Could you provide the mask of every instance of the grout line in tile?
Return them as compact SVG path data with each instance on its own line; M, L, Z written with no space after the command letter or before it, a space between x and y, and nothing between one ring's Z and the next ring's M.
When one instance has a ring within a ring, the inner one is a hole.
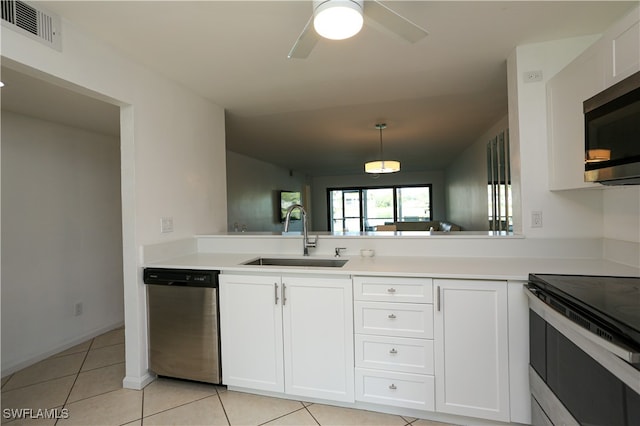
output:
M66 377L70 377L79 374L77 373L74 373L66 375L52 378L38 382L29 384L6 390L2 388L3 392L11 392L17 390L24 389L28 387L41 384L46 383L50 381L58 380Z
M311 404L304 407L304 408L309 414L317 424L319 426L320 426L320 424L319 422L311 412L308 407L314 404Z
M126 343L124 342L120 342L118 343L108 344L106 345L94 348L91 348L87 351L95 350L93 351L99 350L110 347L119 345L123 345Z
M216 388L216 394L218 398L224 413L228 425L231 425L231 423L222 400L220 396L220 393L217 387Z
M143 416L141 417L142 419L151 417L156 415L162 413L181 407L209 398L210 398L216 395L209 395L181 404L156 412L145 417ZM226 411L225 414L226 416Z
M108 364L93 368L86 370L81 370L78 374L84 373L88 372L93 371L107 367L110 367L121 364L125 364L125 361L120 361L122 362L117 362L110 364Z
M298 409L282 415L271 419L264 422L258 425L259 426L261 426L274 421L275 420L280 419L284 417L288 416L292 414L306 409L306 408L302 402L300 402L302 405L302 407Z
M141 426L145 425L144 424L144 406L145 402L146 386L141 390L142 392L141 401L140 416Z
M63 408L67 407L67 403L75 385L76 385L79 375L86 360L93 344L94 339L91 339L91 342L88 349L85 353L83 360L75 376L72 386L71 386L63 404ZM56 419L54 426L58 424L59 419Z

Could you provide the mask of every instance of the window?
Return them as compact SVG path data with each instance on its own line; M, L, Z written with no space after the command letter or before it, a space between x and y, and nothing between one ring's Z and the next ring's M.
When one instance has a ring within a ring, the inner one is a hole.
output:
M338 188L328 189L329 227L331 231L358 232L376 230L376 226L402 221L430 221L432 217L431 194L431 185L420 185L416 186L405 186Z

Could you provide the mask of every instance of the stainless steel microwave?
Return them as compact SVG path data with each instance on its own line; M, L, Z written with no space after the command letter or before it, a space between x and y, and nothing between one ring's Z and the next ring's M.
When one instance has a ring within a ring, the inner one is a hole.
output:
M640 184L640 71L636 73L587 100L583 104L585 123L585 170L584 179L588 182L597 182L607 185L613 185Z

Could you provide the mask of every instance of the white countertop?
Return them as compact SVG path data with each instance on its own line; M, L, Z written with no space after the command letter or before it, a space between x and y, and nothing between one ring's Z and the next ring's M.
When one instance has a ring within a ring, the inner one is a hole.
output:
M190 269L211 269L224 271L272 273L276 274L291 273L345 275L365 275L445 278L517 280L522 281L527 280L529 273L599 275L622 276L640 276L640 269L605 260L595 259L524 258L493 257L489 258L473 257L441 257L377 256L373 257L341 256L348 261L343 267L294 267L241 265L243 263L259 257L286 258L303 258L299 256L286 256L275 254L250 254L244 253L236 254L197 253L146 264L147 267L179 268ZM335 259L327 256L310 256L310 258Z

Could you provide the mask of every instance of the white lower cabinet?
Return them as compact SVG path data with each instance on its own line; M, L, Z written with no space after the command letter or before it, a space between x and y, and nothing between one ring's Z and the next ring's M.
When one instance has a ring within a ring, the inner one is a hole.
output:
M435 406L434 379L432 280L423 278L365 277L354 277L355 365L355 383L356 400L360 401L422 410L433 411Z
M435 372L436 384L436 411L505 422L510 420L509 397L508 317L507 302L507 283L502 281L462 280L445 280L434 280L434 297L436 305L434 313Z
M220 312L223 383L227 385L259 390L278 392L300 396L350 402L354 400L352 279L331 277L269 276L222 274L220 278Z

